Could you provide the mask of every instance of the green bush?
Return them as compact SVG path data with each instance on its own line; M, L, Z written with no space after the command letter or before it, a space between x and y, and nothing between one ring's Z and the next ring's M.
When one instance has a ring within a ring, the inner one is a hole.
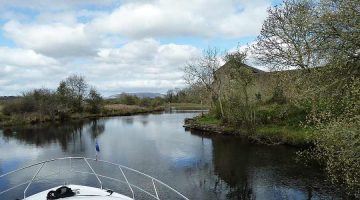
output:
M340 184L344 186L350 194L354 194L358 198L360 198L360 122L360 118L359 116L352 119L334 120L330 124L318 126L318 130L314 132L314 138L315 148L311 150L309 155L322 163L325 167L325 169L329 175L331 181L334 183Z
M280 125L289 125L298 126L305 121L309 111L306 109L302 107L296 106L292 104L288 103L289 104L279 104L275 103L273 104L267 104L257 107L256 112L256 119L257 123L264 124L272 124L274 123Z
M89 111L92 113L100 113L103 107L103 99L99 92L94 88L91 88L89 92L89 94L87 100L86 100L89 106Z
M3 114L8 116L12 114L28 113L36 111L37 107L36 102L34 98L29 96L24 96L22 98L10 101L5 103L2 110Z
M281 86L277 85L274 89L273 95L271 99L269 101L272 103L284 104L288 101L287 100L284 94L283 88Z

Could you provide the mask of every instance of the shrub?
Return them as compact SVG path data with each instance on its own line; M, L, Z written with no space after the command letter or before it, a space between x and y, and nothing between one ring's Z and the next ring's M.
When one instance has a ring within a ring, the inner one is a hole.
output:
M88 95L87 102L88 103L90 107L89 111L92 113L98 113L102 110L103 104L103 99L100 94L95 88L91 88Z
M326 125L318 126L317 131L314 132L314 139L315 148L308 152L311 158L314 158L320 161L325 167L327 174L328 172L331 182L343 185L347 190L349 194L353 194L358 198L360 198L360 136L360 118L359 116L352 119L335 120Z
M6 102L3 107L2 111L4 115L8 115L8 116L12 114L13 113L19 113L21 108L21 104L20 100L14 100L12 101Z
M272 98L271 97L270 102L274 103L285 104L287 101L282 87L278 85L274 88L274 92Z

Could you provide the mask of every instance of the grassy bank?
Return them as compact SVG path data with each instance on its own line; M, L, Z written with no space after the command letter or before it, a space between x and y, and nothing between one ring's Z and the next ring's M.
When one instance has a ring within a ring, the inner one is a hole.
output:
M164 110L160 107L151 108L153 107L144 107L132 105L114 104L107 104L100 112L95 114L87 112L77 113L73 113L67 116L65 120L77 120L81 119L101 117L114 116L125 116L137 114L155 112ZM42 115L39 113L30 113L16 114L8 116L0 112L0 127L3 127L21 125L34 124L48 122L54 122L61 121L60 117L56 116L52 119L49 115Z
M258 143L263 143L272 145L281 144L286 144L296 146L306 146L311 144L311 136L312 130L303 128L299 126L289 126L277 124L261 124L256 126L256 130L252 132L248 131L242 128L236 128L224 123L220 120L211 115L207 115L201 116L194 118L192 123L196 129L201 129L212 132L217 133L223 133L229 135L229 134L248 138L252 141Z
M260 125L260 126L256 128L256 133L255 131L254 137L259 138L262 140L269 141L267 142L271 143L288 144L298 146L308 145L311 144L312 131L313 130L304 128L297 126L290 126L270 125Z

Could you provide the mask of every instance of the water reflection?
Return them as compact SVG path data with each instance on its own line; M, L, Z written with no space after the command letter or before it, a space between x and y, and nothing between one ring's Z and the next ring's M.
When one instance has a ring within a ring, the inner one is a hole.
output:
M125 117L124 120L124 122L130 125L134 123L134 118L131 116L127 117Z
M242 139L224 136L206 137L211 139L213 147L213 155L214 173L220 178L214 182L212 191L226 191L225 195L227 199L310 199L333 198L338 197L339 191L328 183L324 181L326 179L320 171L305 165L296 161L296 153L297 149L288 147L280 146L271 147L267 146L250 144ZM193 130L191 134L201 137L205 137L200 133Z
M44 127L24 128L6 129L3 133L3 137L7 139L14 138L26 144L33 144L40 147L53 143L57 143L60 144L63 150L66 150L68 142L74 138L76 134L80 133L81 135L83 124L81 123L73 123L75 124L60 126Z
M12 153L0 152L0 173L9 171L29 163L46 159L73 155L91 157L95 156L95 139L101 146L100 157L105 160L124 164L154 176L175 187L192 199L306 199L337 198L340 194L336 189L325 182L322 173L315 169L294 161L296 149L285 147L273 147L254 145L233 137L206 137L202 134L194 132L185 132L182 126L184 118L197 115L193 113L158 114L104 118L96 120L81 121L63 124L13 128L0 131L0 145ZM11 184L13 180L0 180L0 189Z
M89 132L91 135L92 139L96 139L99 135L103 134L105 130L105 121L103 120L99 120L95 119L90 122L90 127Z
M63 150L66 151L68 147L68 142L77 140L81 143L83 135L84 129L88 129L85 132L91 136L91 138L96 139L100 135L104 133L105 129L105 121L103 120L93 119L95 120L83 121L77 121L70 123L53 125L47 124L49 125L33 126L25 127L7 128L2 131L2 140L7 141L14 139L26 144L32 144L41 147L51 144L55 143L60 144Z

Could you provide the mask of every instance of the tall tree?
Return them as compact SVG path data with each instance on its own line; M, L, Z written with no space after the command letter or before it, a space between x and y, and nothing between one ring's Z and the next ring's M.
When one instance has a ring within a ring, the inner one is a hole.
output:
M76 75L72 75L65 80L66 86L69 90L74 100L73 105L74 110L80 112L84 111L83 110L83 103L88 86L83 76Z
M93 88L90 88L88 96L87 101L90 107L90 112L93 113L98 113L100 112L102 107L103 107L103 99L101 95L96 89L97 88L91 87Z
M59 112L61 113L65 113L69 111L70 110L71 102L73 101L72 98L73 98L70 90L67 86L66 82L65 81L61 81L56 91L59 101Z
M271 69L286 69L293 68L308 69L319 65L322 60L317 50L320 38L315 34L316 18L316 12L311 8L315 6L312 1L304 0L286 0L282 6L275 7L268 10L268 16L263 25L260 34L257 39L257 43L253 46L254 52L259 61L271 67Z
M336 65L336 69L346 67L345 74L360 74L359 66L360 62L360 4L358 0L322 0L317 10L319 21L318 30L316 34L323 38L322 46L322 50L331 64Z
M217 71L221 66L219 55L219 50L216 48L209 48L203 51L200 57L194 59L186 65L184 69L186 82L190 85L202 85L211 95L212 100L215 105L219 105L221 117L224 117L223 105L222 100L222 83Z
M254 79L253 72L249 69L245 63L247 55L247 51L242 51L238 48L237 47L236 51L228 53L224 56L224 59L227 64L230 65L230 78L236 82L237 85L238 83L241 87L242 92L245 98L245 103L248 107L249 103L248 88L252 83L253 85Z
M254 116L254 111L253 106L250 102L249 95L250 88L254 83L254 74L252 70L245 63L247 55L247 50L243 51L238 47L235 51L226 53L224 59L229 67L228 71L230 82L229 89L230 87L230 97L228 101L228 117L228 121L233 124L237 126L246 126L250 129L253 128Z

